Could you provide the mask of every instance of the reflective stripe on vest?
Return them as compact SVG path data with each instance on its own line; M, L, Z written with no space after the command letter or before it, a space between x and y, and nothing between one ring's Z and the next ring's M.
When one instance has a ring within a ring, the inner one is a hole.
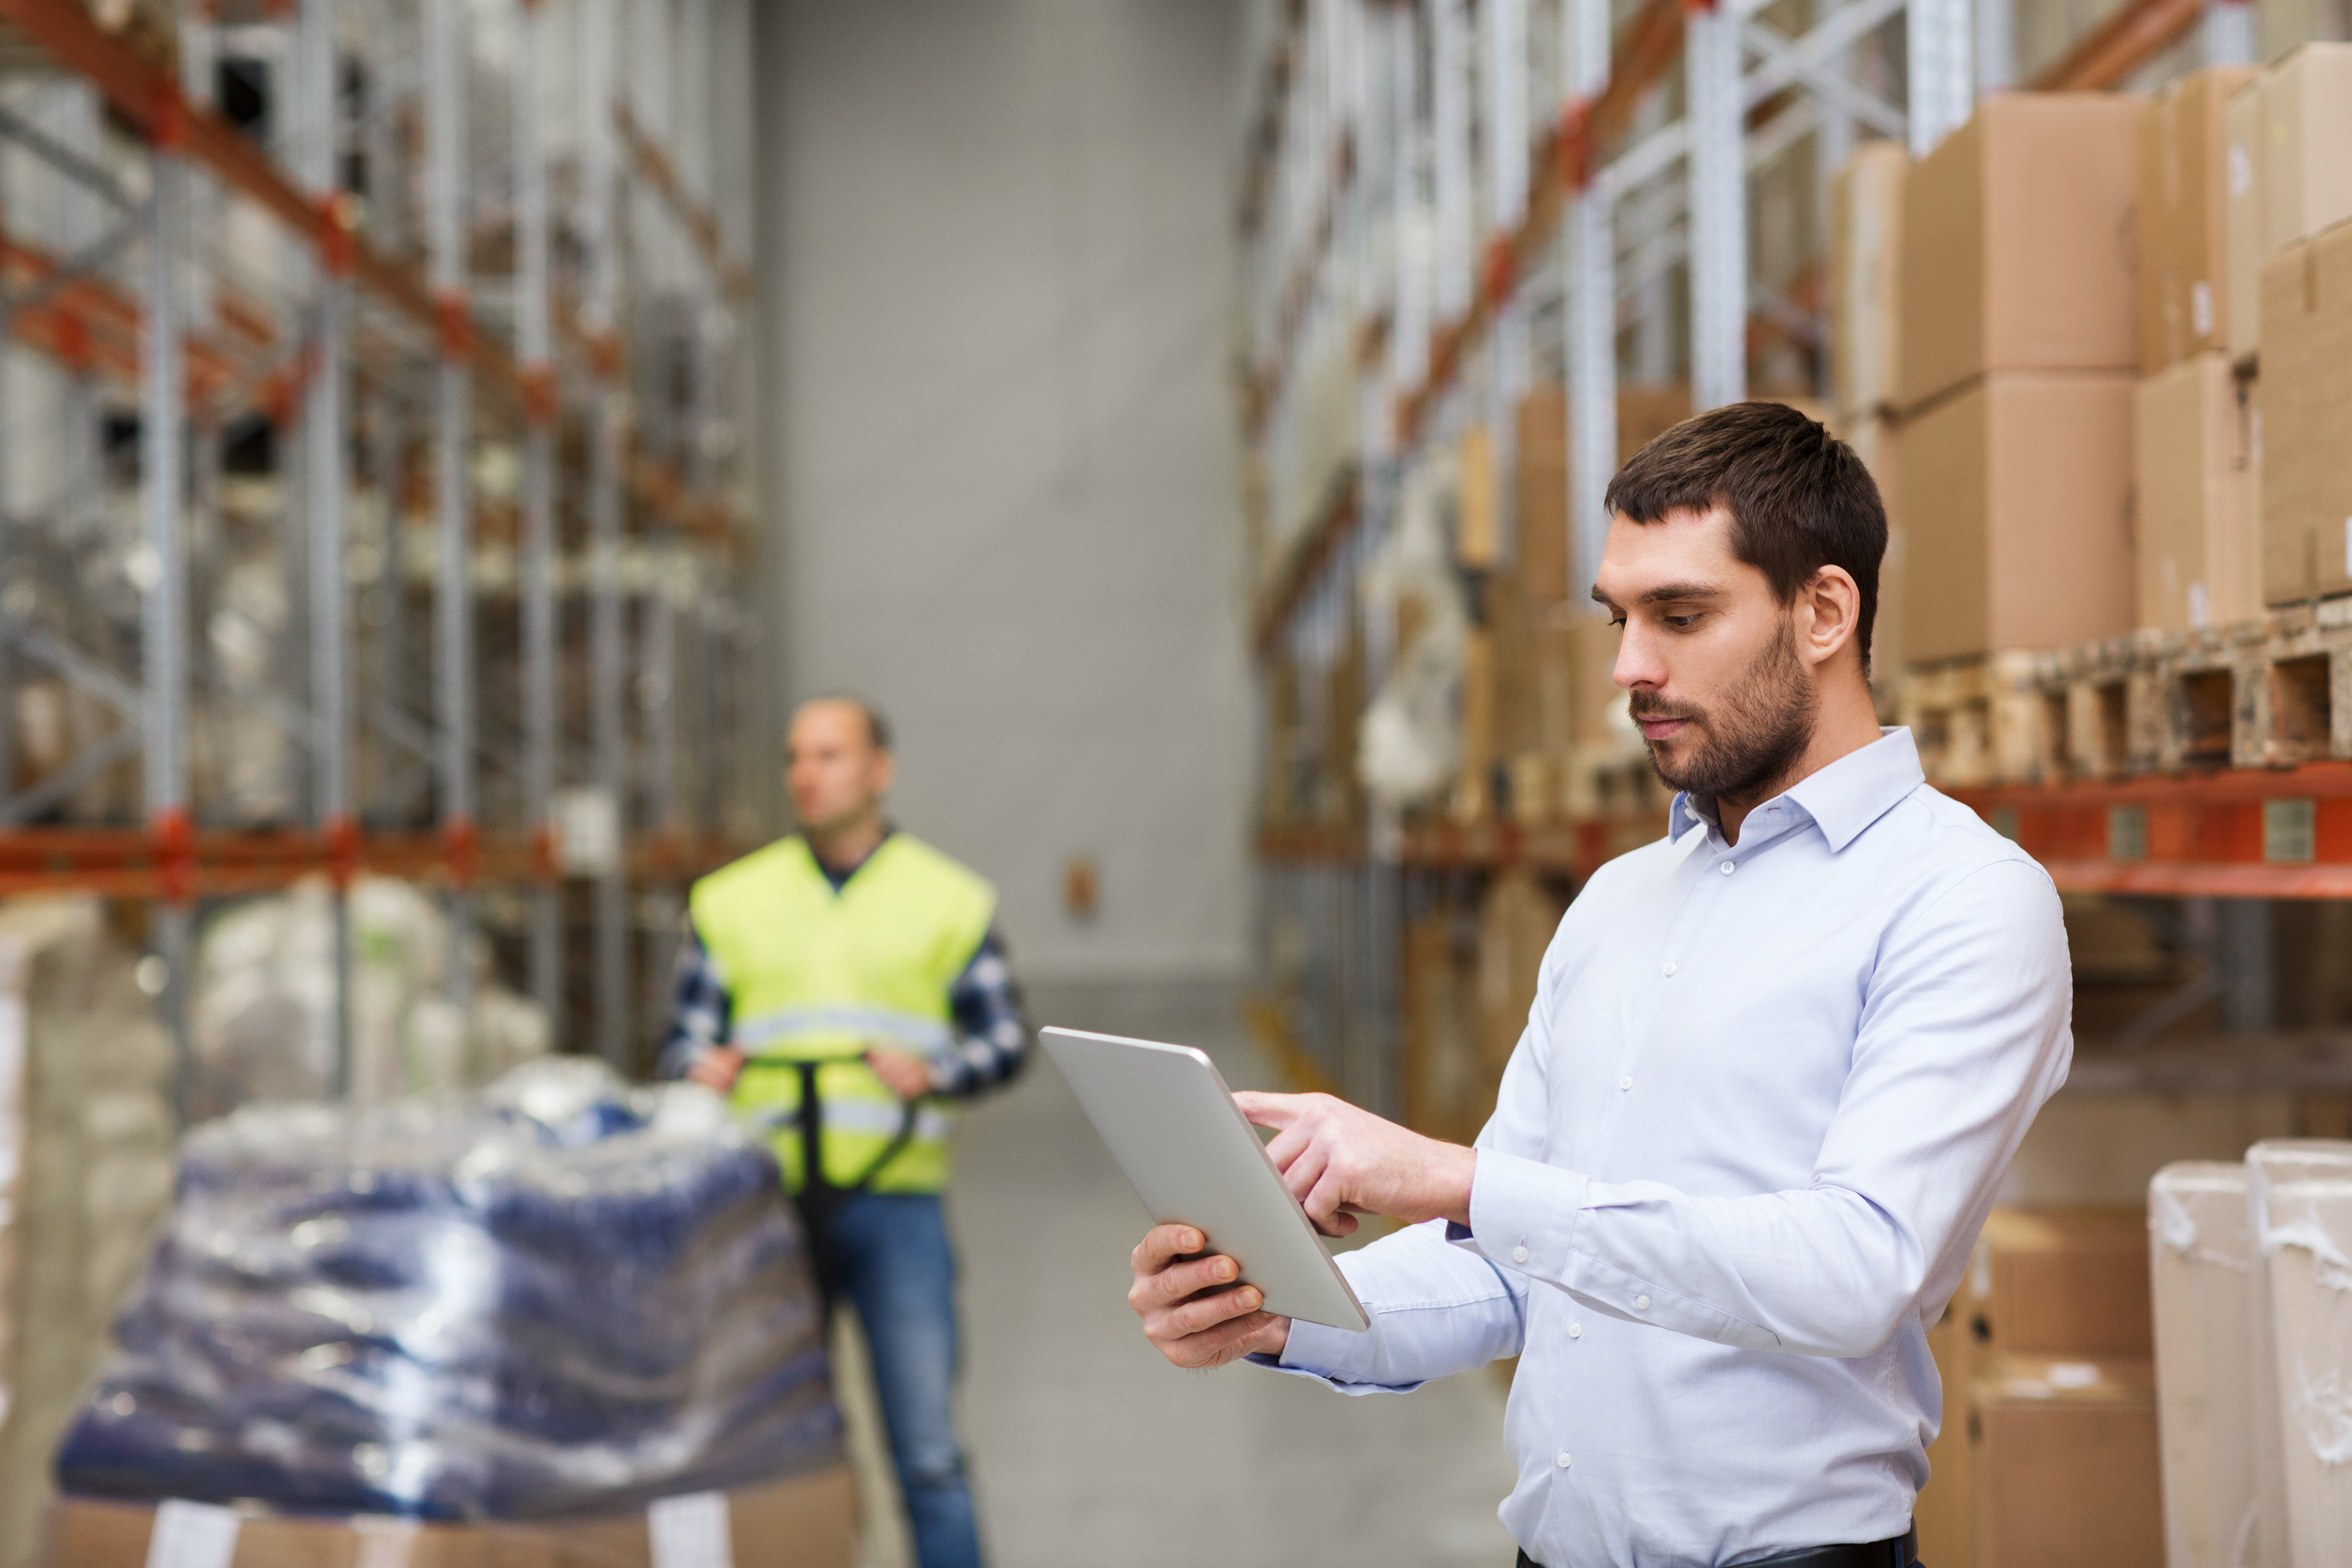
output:
M689 898L695 929L730 996L734 1027L730 1040L750 1058L732 1094L736 1107L765 1126L791 1187L802 1187L798 1064L816 1061L823 1170L827 1183L847 1187L870 1172L875 1191L937 1191L946 1182L950 1112L937 1101L921 1104L910 1137L892 1155L905 1122L905 1106L860 1058L877 1046L934 1058L953 1048L949 990L983 939L994 913L993 889L965 868L904 833L893 833L836 893L801 838L782 840L699 881Z

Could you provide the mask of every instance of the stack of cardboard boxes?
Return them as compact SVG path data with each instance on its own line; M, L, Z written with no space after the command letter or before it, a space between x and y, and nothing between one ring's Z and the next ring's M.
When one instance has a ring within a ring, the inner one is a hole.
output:
M2352 44L2306 44L2267 70L2217 66L2185 76L2151 99L2122 94L2010 94L1986 99L1969 123L1915 164L1888 144L1867 144L1840 174L1832 204L1832 350L1840 428L1882 481L1893 526L1880 661L1923 666L2092 642L2136 628L2175 632L2252 620L2273 607L2352 590Z
M2229 345L2252 334L2252 304L2231 287L2228 213L2232 162L2225 111L2232 95L2256 78L2250 68L2215 66L2176 81L2150 103L2142 123L2137 172L2139 383L2136 398L2137 624L2147 629L2179 631L2253 619L2263 606L2254 468L2254 385L2251 361L2241 376Z
M2313 43L2235 90L2224 112L2228 151L2225 252L2233 267L2231 340L2238 352L2257 350L2263 597L2273 606L2352 590L2352 45ZM2256 308L2252 345L2235 314L2251 298Z
M1928 1338L1943 1385L1943 1420L1916 1514L1921 1560L1940 1568L2078 1568L2082 1564L2154 1564L2163 1556L2159 1470L2145 1220L2139 1210L2129 1208L1995 1212L1981 1234L1960 1289Z
M1613 717L1622 700L1611 683L1617 635L1570 578L1566 397L1556 383L1528 392L1516 412L1511 472L1501 476L1487 432L1473 426L1459 443L1455 556L1476 586L1475 627L1466 647L1463 678L1461 774L1448 807L1454 820L1466 825L1502 816L1527 827L1655 801L1603 800L1595 786L1596 773L1624 760L1634 731ZM1620 462L1691 412L1686 386L1621 391L1617 402ZM1511 525L1505 528L1499 502L1506 492L1513 500Z
M2133 625L2133 570L2130 482L2133 382L2137 356L2133 289L2133 197L2141 100L2109 93L2012 94L1986 99L1969 122L1916 164L1903 183L1895 397L1903 434L1898 498L1906 542L1904 632L1906 657L1916 663L1965 659L2000 649L2048 647L2113 635Z

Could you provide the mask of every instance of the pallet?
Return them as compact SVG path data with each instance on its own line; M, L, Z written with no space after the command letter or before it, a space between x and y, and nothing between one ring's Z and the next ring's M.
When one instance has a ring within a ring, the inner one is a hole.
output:
M1942 787L1976 788L2231 768L2284 768L2326 758L2352 758L2352 599L2336 599L2273 610L2261 619L2187 632L2140 632L2054 651L1999 653L1911 670L1904 681L1900 719L1913 728L1929 779Z

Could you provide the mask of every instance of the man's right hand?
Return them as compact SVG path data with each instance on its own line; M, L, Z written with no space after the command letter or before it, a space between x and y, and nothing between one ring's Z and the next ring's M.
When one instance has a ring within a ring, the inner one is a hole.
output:
M714 1046L705 1050L695 1061L686 1075L688 1081L701 1084L724 1094L730 1092L744 1065L745 1054L741 1050L729 1046Z
M1254 1286L1235 1284L1240 1271L1234 1259L1222 1255L1197 1256L1205 1242L1199 1230L1181 1224L1166 1224L1150 1230L1131 1256L1134 1281L1127 1300L1142 1322L1145 1335L1173 1365L1194 1369L1215 1367L1252 1354L1280 1354L1286 1343L1291 1320L1259 1311L1263 1294Z

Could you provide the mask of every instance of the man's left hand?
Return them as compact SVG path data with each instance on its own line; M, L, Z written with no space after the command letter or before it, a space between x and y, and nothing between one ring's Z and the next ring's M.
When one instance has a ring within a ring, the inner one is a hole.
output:
M1329 1095L1239 1092L1234 1098L1250 1122L1277 1131L1265 1149L1312 1222L1327 1236L1344 1236L1356 1229L1355 1211L1373 1213L1412 1223L1441 1217L1466 1226L1476 1156L1475 1149L1425 1137Z
M864 1060L889 1089L903 1101L910 1101L932 1092L930 1071L925 1060L908 1053L883 1048L872 1048L866 1052Z

